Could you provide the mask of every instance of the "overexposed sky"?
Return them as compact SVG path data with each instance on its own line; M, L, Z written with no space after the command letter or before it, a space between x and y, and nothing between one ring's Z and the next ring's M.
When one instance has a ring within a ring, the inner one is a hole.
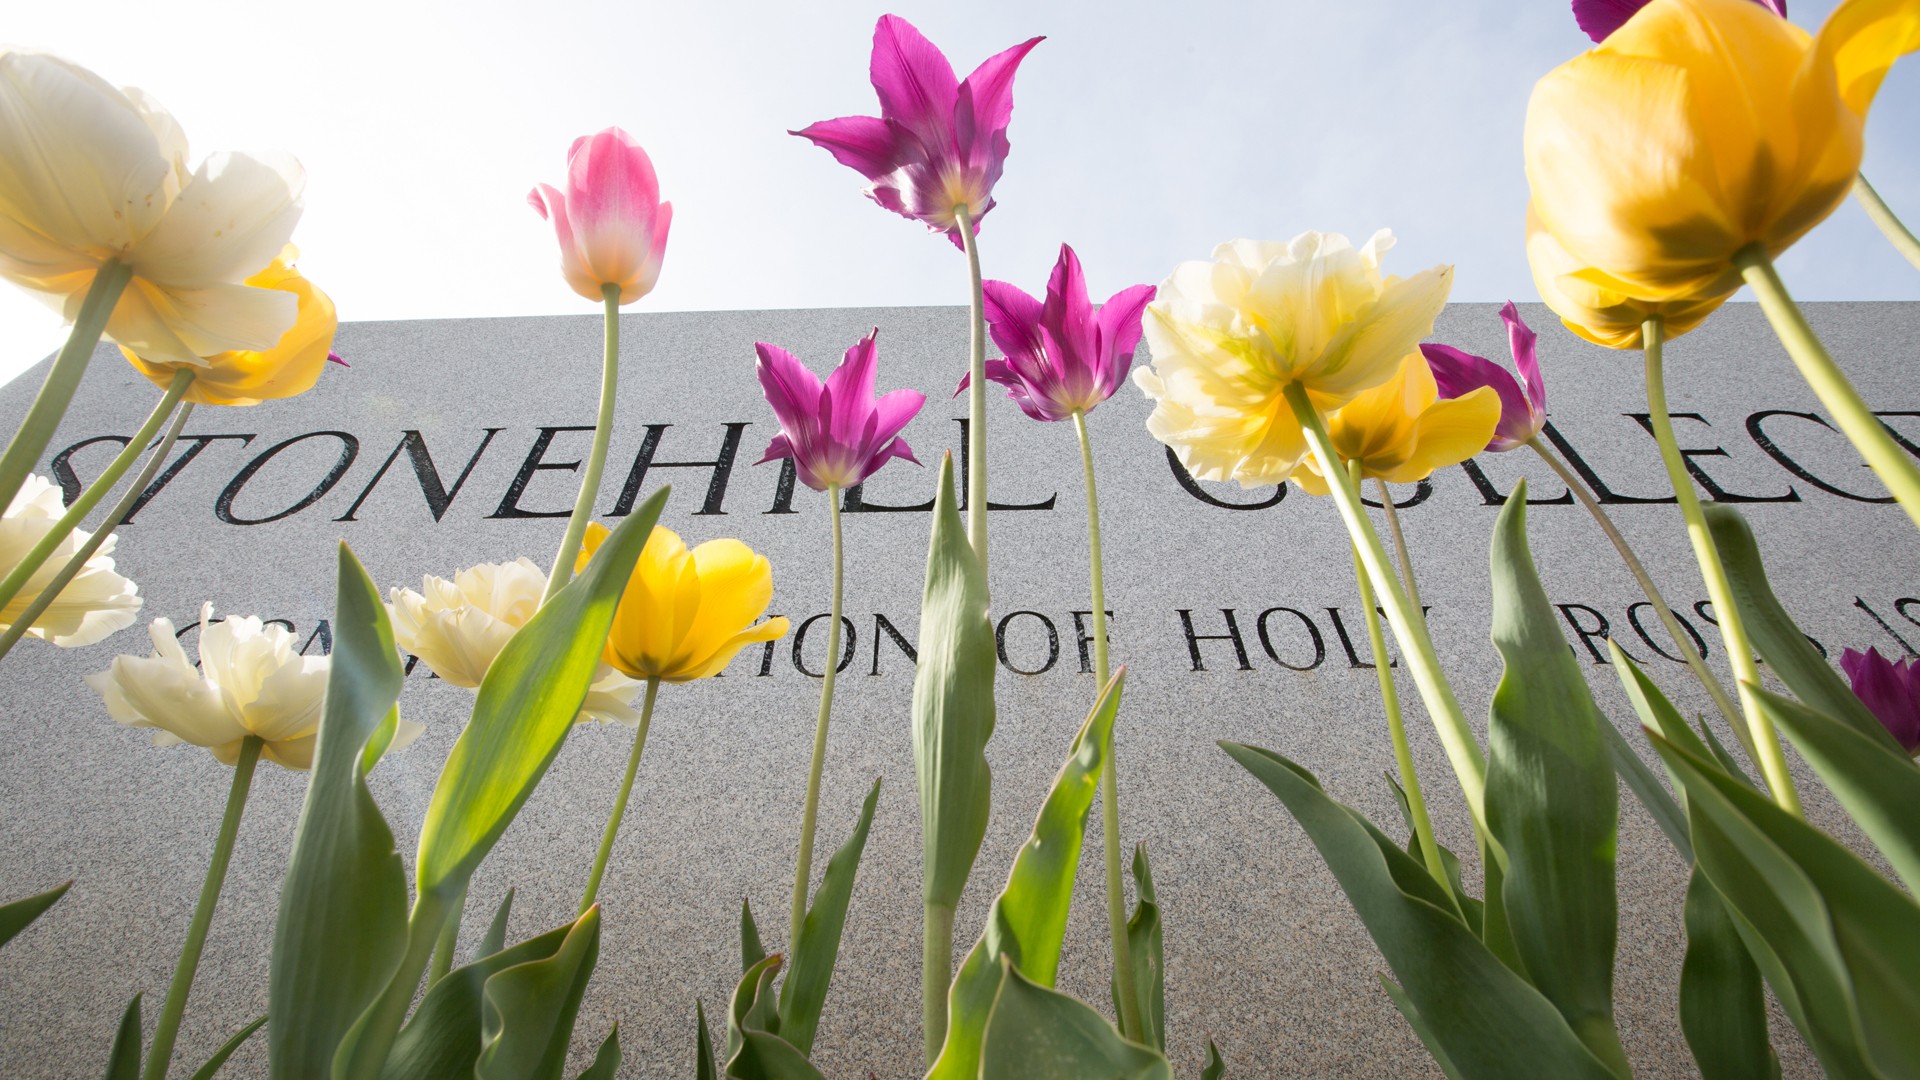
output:
M1097 298L1132 283L1160 281L1173 266L1233 237L1284 238L1311 227L1362 236L1388 225L1401 237L1388 268L1404 273L1445 261L1457 265L1455 300L1535 300L1521 240L1526 193L1519 138L1533 80L1588 45L1561 0L1168 3L1164 0L936 3L765 2L431 3L397 0L306 5L91 2L13 5L0 35L69 56L117 84L143 87L174 111L198 156L217 149L282 148L307 168L306 214L295 235L305 272L334 296L346 321L591 312L560 280L552 232L524 202L532 183L560 181L570 140L613 123L629 129L650 151L676 218L660 287L630 311L964 303L964 263L955 248L863 198L861 178L787 130L827 117L878 112L866 73L872 22L885 10L904 15L946 51L961 76L988 55L1035 34L1049 35L1019 70L1008 167L981 238L986 273L1038 292L1062 240L1079 250ZM1920 274L1897 256L1852 202L1783 259L1783 275L1802 299L1920 299ZM1866 172L1897 210L1920 222L1920 58L1895 65L1870 118ZM39 303L0 285L0 380L57 348L65 330ZM1794 0L1795 21L1817 27L1832 0Z

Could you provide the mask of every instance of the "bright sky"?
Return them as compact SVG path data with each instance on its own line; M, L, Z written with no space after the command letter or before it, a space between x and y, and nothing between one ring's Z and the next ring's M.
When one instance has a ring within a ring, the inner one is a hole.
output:
M196 157L217 149L282 148L307 168L306 214L295 235L305 272L334 296L346 321L591 312L560 280L552 232L524 202L532 183L560 181L572 138L616 123L649 149L676 215L661 285L630 311L964 303L964 261L948 243L866 201L860 177L786 131L819 119L878 111L866 75L872 23L886 8L835 0L772 2L423 3L394 0L303 5L94 1L13 5L4 32L14 43L50 49L158 97L186 128ZM979 0L965 5L907 0L894 7L945 50L962 76L987 55L1036 34L1048 35L1018 73L1009 167L981 236L986 273L1039 291L1061 240L1079 250L1097 298L1137 282L1159 282L1173 266L1235 236L1282 239L1309 228L1344 232L1358 240L1386 225L1401 237L1388 267L1403 273L1451 261L1459 301L1536 300L1524 257L1521 128L1532 81L1588 44L1559 0L1268 2L1171 5L1162 0ZM1783 259L1783 276L1802 299L1920 299L1920 274L1897 256L1852 202ZM1892 206L1920 222L1920 59L1904 60L1887 80L1870 120L1866 172ZM44 357L65 337L58 320L36 302L0 285L0 380ZM1795 21L1816 27L1832 0L1793 0Z

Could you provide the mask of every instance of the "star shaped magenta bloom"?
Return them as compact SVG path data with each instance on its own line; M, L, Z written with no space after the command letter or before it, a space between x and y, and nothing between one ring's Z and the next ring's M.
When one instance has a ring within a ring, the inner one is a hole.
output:
M957 247L962 245L956 208L964 205L977 233L979 220L995 205L992 195L1010 148L1006 133L1011 114L1013 77L1021 60L1042 38L1038 36L987 59L963 81L958 81L945 55L904 19L886 14L876 23L869 75L880 102L880 117L856 116L823 121L791 134L804 136L871 181L867 193L879 205L948 235Z
M1006 357L985 363L985 378L1007 388L1008 394L1030 418L1046 421L1067 420L1076 412L1088 412L1112 395L1127 377L1142 330L1142 314L1157 292L1154 286L1138 285L1120 291L1094 311L1078 256L1064 243L1042 302L1007 282L990 280L983 283L984 313L993 340ZM970 387L969 374L961 379L956 395Z
M1864 654L1852 649L1843 651L1840 664L1850 681L1853 692L1881 722L1896 741L1911 755L1920 756L1920 669L1912 657L1895 663L1880 655L1876 649L1870 648Z
M824 382L784 348L757 342L757 373L767 399L774 409L781 431L771 442L759 464L785 458L793 459L799 479L814 491L859 484L895 457L919 464L900 432L922 407L926 398L920 392L904 388L875 398L877 367L876 329L852 347Z
M1623 25L1651 0L1572 0L1572 12L1580 28L1597 44ZM1787 16L1785 0L1753 0L1782 18Z
M1489 360L1447 345L1423 344L1419 348L1429 364L1441 399L1455 399L1486 385L1493 388L1501 401L1501 416L1487 450L1491 452L1503 452L1521 447L1538 434L1546 420L1546 396L1536 354L1537 336L1524 322L1511 300L1499 312L1509 331L1510 348L1519 376L1518 380L1501 366Z

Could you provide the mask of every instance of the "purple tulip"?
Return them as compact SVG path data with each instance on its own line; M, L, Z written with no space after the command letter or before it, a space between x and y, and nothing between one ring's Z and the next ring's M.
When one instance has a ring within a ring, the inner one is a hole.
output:
M946 57L909 23L895 15L884 15L875 27L869 77L880 101L881 117L857 116L823 121L791 134L804 136L871 181L867 195L886 209L923 222L961 246L956 208L964 204L975 224L993 207L992 188L1001 176L1009 148L1006 132L1012 109L1012 84L1019 62L1043 38L1036 37L985 60L966 80L958 82Z
M1487 451L1502 452L1523 446L1539 433L1546 420L1546 396L1536 354L1536 335L1523 321L1511 300L1499 312L1509 331L1511 352L1520 376L1518 381L1501 366L1489 360L1446 345L1426 344L1419 346L1432 371L1441 399L1457 398L1487 385L1493 388L1501 401L1501 416Z
M1572 10L1579 27L1597 44L1623 25L1651 0L1572 0ZM1753 0L1784 19L1787 14L1785 0Z
M781 429L757 464L790 457L802 482L818 491L861 483L894 456L920 465L900 433L924 405L925 395L907 388L874 398L877 368L876 329L852 347L824 383L785 349L757 342L757 374Z
M1008 394L1030 418L1046 421L1068 420L1075 411L1088 412L1112 395L1127 377L1140 336L1143 311L1156 294L1155 286L1137 285L1116 293L1095 311L1090 302L1080 262L1070 246L1063 244L1048 284L1044 304L1010 283L992 280L983 283L984 313L993 340L1006 357L985 363L985 378L1007 388ZM970 387L970 374L962 376L956 396Z
M1850 681L1853 692L1881 722L1896 741L1911 755L1920 756L1920 668L1912 657L1895 663L1880 655L1876 649L1870 648L1864 654L1852 649L1843 651L1840 664Z

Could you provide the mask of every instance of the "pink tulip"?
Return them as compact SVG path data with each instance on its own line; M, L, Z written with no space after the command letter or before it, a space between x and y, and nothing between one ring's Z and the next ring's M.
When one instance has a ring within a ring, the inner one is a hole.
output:
M847 351L844 360L823 382L786 350L766 343L756 343L758 376L781 429L757 464L790 457L802 482L815 490L858 485L894 457L920 464L899 433L924 405L924 394L906 388L875 398L877 366L876 329Z
M1579 26L1595 43L1599 43L1624 24L1645 5L1649 0L1572 0L1572 11ZM1785 0L1753 0L1784 19L1787 14Z
M661 270L671 219L671 204L660 202L657 178L647 154L624 130L612 126L596 134L577 138L570 149L565 193L543 183L529 192L528 201L543 218L553 221L560 248L563 275L575 292L593 301L604 300L604 286L618 286L620 305L636 301L652 290Z
M987 59L964 81L958 81L944 54L902 18L886 14L875 27L869 77L880 101L881 117L857 116L821 121L793 134L807 138L871 181L866 194L881 206L945 234L961 247L957 208L964 205L976 226L993 205L992 190L1001 175L1010 148L1006 133L1012 110L1012 84L1019 62L1042 38L1038 36Z
M1896 742L1911 755L1920 756L1920 668L1911 657L1898 662L1888 660L1871 647L1864 654L1850 648L1844 650L1839 664L1850 680L1852 690L1879 720Z
M1546 420L1546 398L1543 379L1537 360L1537 336L1524 322L1511 300L1499 312L1508 329L1510 348L1519 376L1518 380L1498 364L1448 345L1426 344L1419 346L1433 374L1441 399L1458 398L1488 385L1496 391L1501 404L1501 415L1487 451L1503 452L1524 446L1542 430Z

